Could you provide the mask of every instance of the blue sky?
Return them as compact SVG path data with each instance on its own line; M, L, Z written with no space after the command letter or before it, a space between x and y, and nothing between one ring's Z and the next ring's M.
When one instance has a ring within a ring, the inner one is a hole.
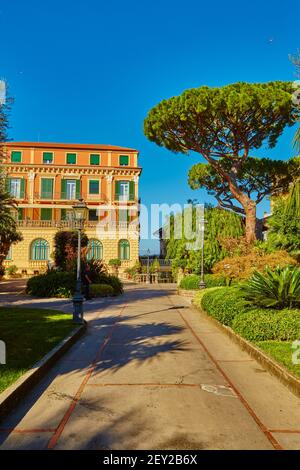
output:
M162 99L181 93L184 89L204 85L217 86L238 81L258 82L273 80L295 80L295 71L288 58L288 54L295 54L300 45L297 23L300 13L300 1L283 1L274 0L245 2L231 0L206 2L187 0L180 2L176 0L126 1L117 0L107 1L98 0L72 1L0 0L1 51L0 56L0 77L7 80L15 100L11 116L10 137L16 140L91 143L103 143L133 147L140 150L140 165L144 168L139 189L143 203L185 203L188 198L196 198L201 202L214 201L202 191L192 191L187 184L187 170L201 158L175 155L147 141L143 134L143 122L148 110ZM294 131L290 128L282 137L275 150L263 149L256 154L286 159L293 155L291 140ZM149 247L155 251L157 243L142 241L142 251ZM261 205L259 214L269 207L267 202Z

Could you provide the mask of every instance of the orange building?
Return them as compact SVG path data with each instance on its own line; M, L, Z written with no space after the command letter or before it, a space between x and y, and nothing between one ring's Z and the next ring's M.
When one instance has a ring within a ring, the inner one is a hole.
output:
M30 275L44 270L50 260L54 249L53 240L55 233L60 229L72 228L72 206L79 198L83 198L88 207L88 219L85 224L85 231L89 239L88 257L102 259L106 262L117 257L122 261L121 272L127 267L132 266L138 260L139 242L138 201L139 203L138 186L141 169L138 165L138 151L133 149L108 145L93 145L29 142L9 142L2 145L5 162L7 189L17 202L17 210L14 211L18 226L23 235L23 241L13 245L5 262L5 266L16 265L19 273Z

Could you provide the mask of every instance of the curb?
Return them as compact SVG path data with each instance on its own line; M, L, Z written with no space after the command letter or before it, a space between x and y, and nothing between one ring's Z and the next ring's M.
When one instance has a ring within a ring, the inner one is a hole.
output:
M56 346L45 355L41 360L36 363L15 382L0 394L0 420L7 416L16 406L19 402L40 380L57 361L79 338L87 329L87 322L76 328Z
M198 309L193 303L191 308L202 315L216 326L236 343L252 357L258 361L262 366L282 383L293 393L300 398L300 379L293 374L280 364L256 346L236 333L228 326L222 324L217 320L209 316L205 311Z

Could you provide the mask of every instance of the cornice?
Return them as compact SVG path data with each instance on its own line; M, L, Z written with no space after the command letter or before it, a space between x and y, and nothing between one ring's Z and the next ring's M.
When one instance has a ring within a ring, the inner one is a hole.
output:
M25 164L15 164L7 163L2 166L6 169L7 173L15 173L26 174L33 171L37 174L51 174L70 175L68 174L77 175L82 175L125 176L140 175L142 168L140 167L124 167L120 168L112 167L105 167L71 166L73 167L62 165L47 165Z

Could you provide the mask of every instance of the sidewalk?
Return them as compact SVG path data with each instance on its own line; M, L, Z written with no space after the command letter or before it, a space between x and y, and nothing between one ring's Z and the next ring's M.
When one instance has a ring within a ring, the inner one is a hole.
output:
M5 422L0 423L0 449L235 449L300 449L300 420L299 399L290 392L203 316L189 307L187 301L167 287L127 286L124 296L112 299L94 300L85 304L89 330L57 364L48 375ZM49 302L66 312L72 306L67 301Z

